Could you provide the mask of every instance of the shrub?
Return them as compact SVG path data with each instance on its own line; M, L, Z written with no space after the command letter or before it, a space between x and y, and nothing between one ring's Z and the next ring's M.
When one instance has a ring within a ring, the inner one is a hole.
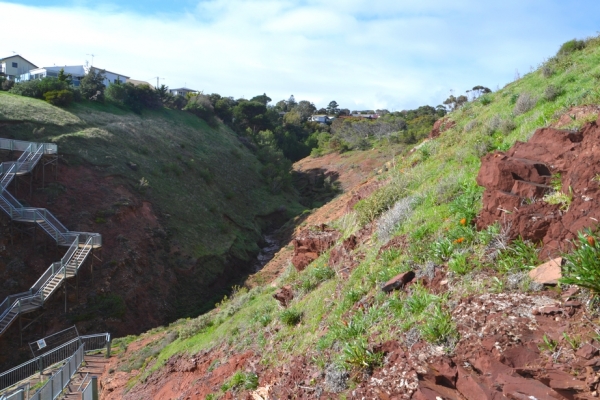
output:
M584 40L581 40L573 39L569 41L568 41L561 45L561 46L557 54L559 56L564 56L583 49L583 47L584 49L586 44Z
M519 237L498 253L496 264L497 269L504 273L512 273L523 270L528 270L533 268L539 263L538 250L532 242L526 241Z
M252 372L248 372L236 371L236 373L230 378L221 386L221 391L225 392L229 390L241 389L252 390L258 388L258 377L256 373Z
M4 91L9 91L15 84L16 83L12 80L6 79L2 81L1 85L1 89Z
M356 368L365 369L371 369L381 364L383 360L383 353L372 351L368 346L366 340L361 338L361 339L348 343L344 346L343 355L343 361L348 364Z
M537 99L527 92L522 92L518 97L516 101L515 106L513 110L514 115L520 115L525 113L534 108L537 102Z
M372 221L401 198L401 196L404 191L404 184L390 184L378 190L369 197L358 202L354 207L357 213L357 218L360 225L363 226Z
M598 243L598 236L589 231L585 232L578 232L574 250L570 254L564 255L567 261L563 269L564 274L559 283L570 285L576 285L591 290L596 297L600 291L600 243Z
M292 309L285 309L280 315L280 319L285 325L292 326L296 325L301 321L303 313L300 311Z
M545 78L549 78L553 75L555 71L554 70L551 66L546 63L541 69L543 77Z
M492 101L492 100L491 96L487 95L483 95L485 96L481 96L480 100L481 104L485 106L486 105L490 104Z
M457 336L456 328L452 321L451 314L443 309L441 304L436 304L432 311L428 311L425 316L424 323L420 328L421 336L428 342L436 344L444 343Z
M73 100L73 93L69 90L62 90L56 91L55 90L44 93L44 97L47 102L53 105L58 106L66 106L70 104Z
M469 132L473 130L478 125L478 121L476 120L471 120L473 121L469 121L464 127L464 130L465 132Z
M409 196L397 201L392 208L387 211L380 217L377 228L378 239L381 241L387 242L397 228L399 224L408 219L411 215L415 201L414 197Z
M560 89L553 85L549 85L545 90L543 96L545 100L550 101L554 101L561 94L561 90Z
M186 339L191 337L205 330L214 324L208 315L202 315L198 317L191 320L180 328L179 333L179 337L182 339Z
M448 262L448 269L453 272L457 274L462 275L466 274L469 270L469 266L467 260L467 255L464 253L458 253L453 255Z
M489 135L492 135L499 127L502 121L502 119L499 114L497 114L487 121L484 128L484 132Z
M516 124L512 118L507 118L501 120L499 127L500 132L506 135L507 135L511 132L516 128Z
M42 93L38 85L38 81L32 80L33 81L28 81L16 83L9 91L11 93L27 97L38 98L42 98Z

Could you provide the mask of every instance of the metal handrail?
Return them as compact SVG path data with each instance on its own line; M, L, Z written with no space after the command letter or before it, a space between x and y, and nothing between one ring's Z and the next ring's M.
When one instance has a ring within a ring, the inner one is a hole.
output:
M85 352L95 351L107 347L110 340L110 333L101 333L99 334L86 335L76 337L53 349L13 368L0 374L0 391L15 384L26 378L44 370L46 368L64 360L72 356L73 350L69 351L69 349L76 345L75 349L85 344Z
M65 360L65 364L47 380L44 385L29 398L31 399L36 400L57 399L63 390L69 383L72 378L81 365L83 361L85 344L81 344L74 354Z

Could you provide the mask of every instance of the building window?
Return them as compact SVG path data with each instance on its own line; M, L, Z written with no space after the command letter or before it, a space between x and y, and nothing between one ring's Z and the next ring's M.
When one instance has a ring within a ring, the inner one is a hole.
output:
M16 62L12 62L12 66L13 68L17 68L18 67L18 63Z

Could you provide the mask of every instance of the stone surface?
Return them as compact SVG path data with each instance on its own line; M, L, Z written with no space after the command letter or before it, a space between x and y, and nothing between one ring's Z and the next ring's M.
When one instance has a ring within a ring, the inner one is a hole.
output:
M294 253L292 259L292 263L299 272L303 270L322 253L330 248L337 240L340 236L339 232L324 224L319 226L303 230L293 239L292 243L294 247Z
M587 343L577 350L576 355L583 358L587 360L591 359L598 354L598 349L588 343Z
M415 277L414 271L409 271L397 275L386 282L382 288L383 291L387 293L391 292L391 291L399 289L403 287Z
M541 284L548 285L556 285L558 281L562 276L561 267L563 258L559 257L538 266L529 272L529 277L534 281Z
M540 254L541 258L552 258L570 250L578 232L596 225L600 218L600 186L593 180L600 172L600 127L597 121L588 123L577 132L550 128L538 129L527 143L517 142L507 153L499 152L487 154L482 159L482 164L477 177L477 183L485 188L482 211L475 222L479 230L497 222L507 227L509 239L520 237L524 239L543 243ZM560 173L561 178L560 191L572 197L570 205L548 204L542 198L549 190L550 181Z
M286 285L276 291L273 295L273 296L283 307L287 307L291 301L294 297L293 291L291 285Z

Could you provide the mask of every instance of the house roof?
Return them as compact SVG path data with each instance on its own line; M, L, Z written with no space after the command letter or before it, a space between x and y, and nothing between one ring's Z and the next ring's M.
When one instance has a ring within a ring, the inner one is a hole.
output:
M113 72L108 70L92 66L91 66L87 69L89 70L93 69L97 72L104 71L104 73L109 73L128 79L131 77L127 76L126 76L122 74Z
M147 85L152 88L155 87L148 82L129 78L128 78L126 82L129 83L133 84L134 86Z
M183 87L185 88L180 88L170 89L170 91L184 91L197 92L197 90L187 88Z
M38 68L37 66L23 57L19 55L13 55L8 57L0 58L0 62L13 58L18 57L32 65L36 68Z
M30 74L33 71L45 70L48 71L54 71L59 72L62 68L66 74L70 74L74 76L83 76L85 75L85 71L83 65L76 65L74 66L55 66L36 68L37 69L30 70Z

